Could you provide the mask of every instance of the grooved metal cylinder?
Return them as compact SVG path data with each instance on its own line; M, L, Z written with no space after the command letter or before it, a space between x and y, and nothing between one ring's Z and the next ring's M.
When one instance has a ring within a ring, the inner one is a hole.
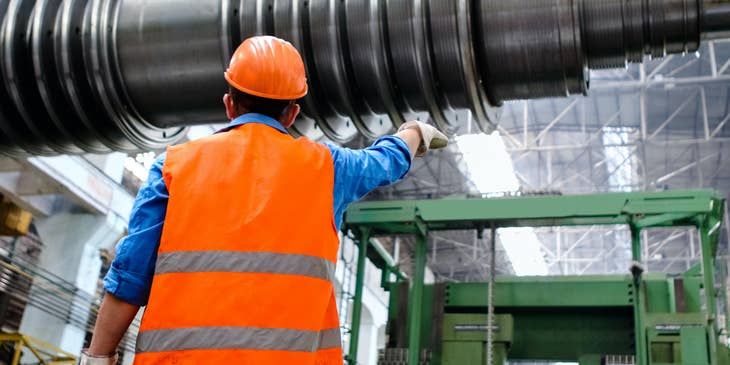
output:
M730 38L730 29L728 29L728 22L730 18L730 2L723 0L706 0L703 5L702 13L701 26L703 34L703 39L713 39Z
M249 35L273 34L289 40L303 53L311 91L301 102L304 114L291 129L296 134L317 137L323 134L334 141L345 142L360 134L370 139L379 137L411 118L428 118L448 133L455 131L461 111L469 110L480 128L490 132L498 121L499 104L507 100L563 96L588 92L590 69L618 67L653 56L696 51L702 37L719 37L730 29L730 5L724 0L262 0L0 0L0 149L10 155L49 155L67 153L156 150L182 139L189 125L225 121L221 100L226 87L222 74L235 47Z

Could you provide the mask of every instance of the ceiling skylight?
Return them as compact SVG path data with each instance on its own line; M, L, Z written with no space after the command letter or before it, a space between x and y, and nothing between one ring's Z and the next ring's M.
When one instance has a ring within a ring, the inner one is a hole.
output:
M481 194L485 196L491 196L497 193L517 192L520 188L518 180L515 174L511 158L507 151L501 136L497 131L490 135L482 134L465 135L456 137L457 145L463 154L469 177ZM504 228L498 230L498 238L505 250L517 276L548 275L548 268L541 250L541 244L532 228L526 227L522 228Z

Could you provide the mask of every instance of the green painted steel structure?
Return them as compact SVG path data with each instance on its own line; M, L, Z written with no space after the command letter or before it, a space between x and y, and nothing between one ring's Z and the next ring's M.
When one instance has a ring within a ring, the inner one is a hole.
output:
M369 228L363 228L360 233L358 243L359 248L356 275L355 291L354 296L352 318L352 328L357 330L351 332L350 342L349 357L355 359L357 358L357 353L359 341L359 331L361 322L362 310L362 299L364 284L365 266L367 257L368 245L367 243L370 241Z
M728 363L727 346L719 344L720 327L716 301L724 298L724 291L715 287L715 262L725 199L714 191L699 190L559 196L368 202L353 205L347 212L344 227L367 244L373 236L403 234L416 236L415 265L412 279L408 281L382 247L365 251L374 264L384 270L382 286L390 291L389 323L390 347L408 347L408 365L419 365L419 355L424 347L432 352L431 364L471 364L469 358L480 358L478 354L466 354L462 351L442 351L454 346L450 328L442 327L456 314L484 314L487 308L487 285L483 283L461 283L423 285L428 232L460 229L481 231L490 227L604 225L624 224L631 228L633 261L641 262L641 231L646 228L692 226L699 230L703 258L697 266L678 277L644 273L638 264L633 265L629 276L613 276L498 278L495 287L495 309L499 316L510 316L514 326L511 341L500 342L509 345L507 355L511 359L527 359L579 361L583 364L600 363L603 355L635 355L636 364L674 364L715 365ZM356 349L351 348L349 362L356 363ZM398 280L390 283L390 273L396 273ZM353 324L353 334L360 329Z

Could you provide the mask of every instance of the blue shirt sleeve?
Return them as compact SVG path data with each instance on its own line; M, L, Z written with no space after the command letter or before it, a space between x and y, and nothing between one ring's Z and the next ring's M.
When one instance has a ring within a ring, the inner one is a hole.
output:
M330 150L333 158L335 174L334 189L334 210L336 227L339 229L345 211L350 204L359 200L376 188L392 184L398 181L409 171L411 164L411 152L405 141L395 136L386 136L378 140L370 147L359 150L354 150L327 143L326 145Z
M169 194L162 175L165 154L161 154L150 169L148 179L137 195L129 220L128 235L117 245L115 258L108 273L104 279L104 289L109 293L129 303L142 306L147 303L154 273L159 245L166 213Z

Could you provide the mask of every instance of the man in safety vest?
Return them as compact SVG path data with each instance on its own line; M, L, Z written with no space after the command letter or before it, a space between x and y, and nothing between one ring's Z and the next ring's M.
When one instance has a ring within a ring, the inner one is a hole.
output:
M141 305L146 307L137 340L135 364L343 364L333 281L339 243L337 232L346 207L379 186L393 184L408 172L412 157L446 145L447 138L431 126L418 122L405 123L396 135L382 138L364 150L352 150L291 137L287 131L301 110L295 101L305 96L308 90L303 60L292 44L272 36L248 38L236 51L225 74L231 90L222 98L231 124L209 137L172 147L156 161L136 199L129 223L128 236L118 244L116 257L104 281L105 294L90 347L82 356L81 364L115 364L117 347Z

